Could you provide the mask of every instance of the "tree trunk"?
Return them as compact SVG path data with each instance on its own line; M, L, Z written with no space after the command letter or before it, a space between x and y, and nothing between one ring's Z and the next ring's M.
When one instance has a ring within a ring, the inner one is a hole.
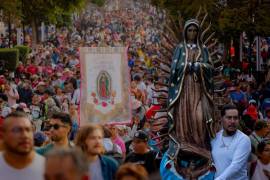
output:
M35 18L31 21L32 33L32 46L34 47L39 43L38 30L38 26L37 21Z
M38 30L39 26L39 25L37 21L36 20L35 18L35 22L36 36L37 44L41 43L40 42L39 28Z
M23 36L23 45L25 45L25 24L24 20L22 20L22 24ZM24 0L21 0L21 10L23 13L24 9Z
M22 22L22 26L23 36L23 45L25 45L25 26L24 22Z
M11 14L9 11L8 25L8 34L9 32L8 41L8 47L11 48Z
M237 61L238 66L240 62L240 59L239 61L240 58L239 53L240 55L239 51L240 53L239 45L240 43L239 38L240 34L238 33L237 33L234 38L234 42L235 54L235 59L234 57L235 61Z
M37 43L37 31L36 26L34 18L31 22L32 32L32 46L35 47Z

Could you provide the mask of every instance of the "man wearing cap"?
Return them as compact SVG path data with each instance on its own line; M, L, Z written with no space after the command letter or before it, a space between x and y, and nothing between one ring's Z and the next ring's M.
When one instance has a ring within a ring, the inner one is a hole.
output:
M148 136L144 131L140 130L135 133L132 143L133 148L133 152L132 152L126 157L125 162L125 163L129 162L137 164L139 164L145 167L149 174L153 173L157 171L159 167L159 162L157 162L156 158L157 154L149 148L148 143Z
M73 144L70 143L68 138L71 130L72 125L72 121L69 114L61 112L57 112L59 113L54 113L51 117L49 123L49 125L47 126L50 131L52 143L49 144L41 148L36 149L37 153L44 155L48 152L56 147L59 148L69 148L73 147Z
M244 115L248 115L252 120L257 121L258 119L258 113L257 108L253 105L252 104L248 106L244 113Z
M243 112L244 115L247 113L250 113L250 109L249 108L252 107L251 109L254 108L252 109L256 110L257 114L255 116L259 117L259 119L263 119L263 115L260 111L257 104L256 100L252 99L250 100L249 101L249 105L248 106ZM249 109L249 112L248 111Z

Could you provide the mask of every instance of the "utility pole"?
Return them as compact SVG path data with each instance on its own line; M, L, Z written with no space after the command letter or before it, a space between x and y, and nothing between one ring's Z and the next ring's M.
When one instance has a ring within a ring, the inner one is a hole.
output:
M260 43L261 39L259 35L256 32L256 70L257 72L261 71L261 52L260 54L261 48ZM262 0L256 0L256 1L253 7L254 7L253 12L256 12L257 9L262 2ZM255 13L253 13L253 24L255 21Z
M240 41L239 46L239 54L240 62L242 62L243 56L243 32L240 34L239 43Z
M261 55L260 50L261 50L260 46L260 42L261 40L259 36L256 36L256 69L257 71L261 71Z
M21 22L22 22L23 39L23 45L25 41L25 26L23 18ZM21 10L23 14L24 11L24 0L21 0Z
M11 14L12 13L8 12L8 30L9 32L8 43L9 49L11 46Z
M249 33L248 39L249 37L249 43L248 56L248 60L250 65L252 64L252 44L254 39L255 33L255 27L254 29L255 23L254 25L255 21L255 17L254 13L255 11L254 7L253 0L249 0L249 25L250 23L249 28L250 26L249 31L248 35ZM250 66L249 71L252 71L251 66Z

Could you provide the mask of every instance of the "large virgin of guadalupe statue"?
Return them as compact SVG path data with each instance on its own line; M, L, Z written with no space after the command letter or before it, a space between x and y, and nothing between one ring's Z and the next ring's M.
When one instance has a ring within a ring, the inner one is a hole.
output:
M174 178L178 177L178 179L211 179L213 176L209 170L211 162L210 143L210 139L215 136L214 108L213 97L213 78L212 74L213 70L213 65L207 49L200 40L200 26L198 20L192 19L185 23L183 34L184 40L176 48L173 56L171 68L168 92L168 113L170 125L170 129L169 133L170 137L169 149L163 158L162 165L170 169L170 172L174 172L175 176ZM164 169L160 172L166 177L163 179L168 179L168 177Z

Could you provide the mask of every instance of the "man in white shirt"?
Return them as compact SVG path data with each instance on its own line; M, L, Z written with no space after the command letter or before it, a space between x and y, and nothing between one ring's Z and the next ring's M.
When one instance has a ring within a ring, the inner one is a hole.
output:
M249 156L251 152L251 143L249 137L237 129L239 122L239 113L236 106L230 104L224 106L222 112L221 110L223 129L219 132L218 132L215 138L211 141L212 151L212 156L216 169L215 180L248 180L247 169L247 165Z
M28 115L22 112L17 111L10 114L5 120L3 126L3 140L4 150L0 154L0 179L13 180L28 180L30 179L41 180L43 179L45 160L43 157L35 153L34 149L33 130L30 120Z

